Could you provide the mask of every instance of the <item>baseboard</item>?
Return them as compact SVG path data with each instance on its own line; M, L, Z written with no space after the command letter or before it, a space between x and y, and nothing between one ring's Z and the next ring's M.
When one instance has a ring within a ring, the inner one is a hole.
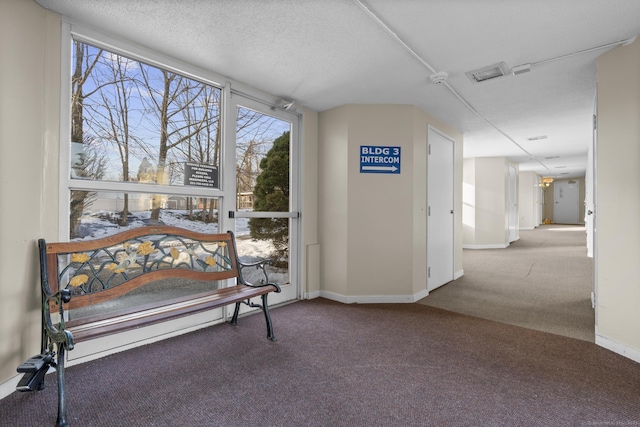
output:
M508 244L499 244L479 245L464 245L463 243L463 249L501 249L506 248L510 245Z
M640 350L633 348L601 335L596 334L595 343L600 346L637 362L640 363Z
M19 382L22 378L24 374L20 373L15 376L10 378L6 381L4 383L0 383L0 400L8 396L13 393L16 389ZM47 376L45 381L50 379L49 374L55 374L56 372L55 368L50 366L46 374Z
M371 295L349 296L321 290L319 296L331 300L347 304L352 304L356 303L361 304L390 303L413 303L427 296L429 291L424 290L412 295Z
M519 230L535 230L535 227L519 227Z
M464 270L460 270L454 273L454 280L456 280L463 276L464 274Z
M319 291L315 291L313 292L308 292L303 295L303 299L313 299L317 298L321 296L321 292Z
M0 400L8 396L15 391L18 384L23 374L19 374L10 378L6 381L0 384Z
M423 290L413 295L414 301L412 302L415 302L428 296L429 295L429 291L426 289Z

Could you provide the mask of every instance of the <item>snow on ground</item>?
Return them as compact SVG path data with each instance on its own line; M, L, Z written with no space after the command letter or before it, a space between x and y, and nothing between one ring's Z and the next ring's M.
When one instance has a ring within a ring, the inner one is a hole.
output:
M119 226L108 219L113 216L114 212L101 211L82 216L80 230L83 237L73 239L74 241L89 240L105 237L127 230L145 226L149 224L151 211L131 212L126 226ZM269 258L274 249L270 241L250 239L248 218L235 218L236 230L235 229L237 252L241 259L246 262L254 261L258 259ZM218 223L207 223L197 220L189 220L185 210L162 209L159 220L162 225L174 226L202 233L219 233ZM270 281L284 284L289 282L288 274L286 270L271 267L269 273ZM243 276L250 282L259 282L258 269L244 269Z

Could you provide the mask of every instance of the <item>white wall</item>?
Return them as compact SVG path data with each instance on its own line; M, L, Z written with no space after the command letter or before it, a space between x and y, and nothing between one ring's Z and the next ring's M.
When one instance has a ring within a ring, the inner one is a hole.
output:
M461 164L462 138L460 133L433 119L412 105L345 105L319 114L319 227L321 250L321 296L345 302L409 302L426 295L426 202L427 128L430 123L456 140L456 161ZM359 173L359 150L361 145L401 147L401 174L381 174ZM461 247L458 243L455 270L462 271ZM459 189L462 174L457 172L456 184ZM459 191L455 203L461 207Z
M538 225L539 225L537 212L539 208L538 196L537 195L539 191L539 176L533 172L519 172L519 191L518 204L519 226L520 230L532 230Z
M555 183L558 182L569 181L569 179L565 179L563 180L556 180L547 187L544 188L544 199L545 203L543 211L544 218L554 221L554 207L555 203L554 199L555 187ZM579 182L579 192L577 204L578 216L578 224L584 224L585 206L585 199L586 195L585 190L585 178L583 177L572 179Z
M640 40L629 45L616 48L599 57L597 68L598 95L597 100L597 180L596 225L597 234L596 255L596 280L597 292L596 315L596 342L640 362L640 223L638 219L640 210L640 99Z
M503 248L509 246L508 225L508 206L509 162L503 157L488 157L486 158L474 158L464 159L463 198L464 235L463 246L470 249L497 248Z
M302 220L303 274L303 287L302 292L305 299L319 296L320 284L320 248L318 234L318 113L310 110L303 110L302 136L303 142L303 160L301 165L302 187L302 210L304 214Z
M324 112L319 115L318 126L318 138L319 142L318 159L318 228L320 244L320 289L326 293L346 294L348 285L347 276L347 261L348 239L346 218L348 211L348 131L347 106Z
M3 0L0 4L0 50L2 57L0 68L0 234L0 348L0 398L13 390L2 385L8 379L17 378L16 367L27 358L40 351L40 318L41 312L37 239L41 237L55 239L58 231L58 160L60 61L60 20L57 15L47 12L34 2L21 0Z

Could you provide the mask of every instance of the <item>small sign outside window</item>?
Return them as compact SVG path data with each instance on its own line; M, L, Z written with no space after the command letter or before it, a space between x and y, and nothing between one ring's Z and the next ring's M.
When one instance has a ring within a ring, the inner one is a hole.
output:
M205 164L187 162L185 163L184 184L186 186L195 186L213 188L219 188L218 171L218 167Z

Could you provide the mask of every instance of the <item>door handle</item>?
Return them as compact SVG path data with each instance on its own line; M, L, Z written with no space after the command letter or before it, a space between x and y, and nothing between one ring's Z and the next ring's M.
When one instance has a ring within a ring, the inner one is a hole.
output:
M594 214L593 213L593 211L592 210L588 210L587 214L590 215Z

